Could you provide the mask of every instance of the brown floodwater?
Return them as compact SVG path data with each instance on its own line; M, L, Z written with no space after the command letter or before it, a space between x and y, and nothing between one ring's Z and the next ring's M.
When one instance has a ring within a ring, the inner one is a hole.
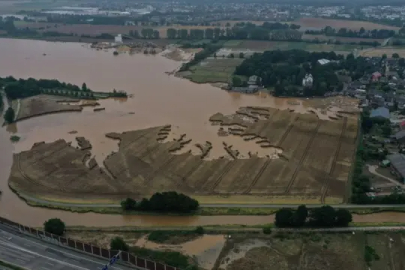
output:
M164 73L175 70L181 64L161 56L129 55L114 56L111 52L92 50L86 45L75 43L58 43L28 40L8 39L0 39L0 77L11 76L18 78L38 78L55 79L79 85L85 82L89 88L98 91L125 90L132 96L127 99L111 99L98 101L105 111L95 112L91 109L87 109L82 112L55 114L28 119L11 126L0 129L0 188L3 192L0 204L0 216L31 226L41 226L46 219L60 217L69 225L102 226L173 226L196 225L237 224L253 225L273 222L271 217L259 216L255 217L231 216L179 217L129 216L92 214L81 214L62 211L31 207L17 197L9 188L7 183L12 163L12 153L28 149L36 142L44 141L49 142L62 138L72 142L76 136L85 136L93 146L92 153L100 165L107 155L118 149L117 142L106 138L104 134L110 132L120 132L162 125L171 124L176 133L184 133L196 143L209 141L213 143L214 148L227 139L217 135L218 127L212 126L208 120L210 116L218 112L232 115L240 106L266 106L284 109L293 109L299 112L307 111L298 101L274 98L263 93L255 95L232 94L209 85L198 85ZM244 143L240 140L240 144L233 147L243 153L261 151L253 149L252 143ZM21 141L15 144L10 143L10 135L16 133L21 137ZM69 134L76 130L77 134Z

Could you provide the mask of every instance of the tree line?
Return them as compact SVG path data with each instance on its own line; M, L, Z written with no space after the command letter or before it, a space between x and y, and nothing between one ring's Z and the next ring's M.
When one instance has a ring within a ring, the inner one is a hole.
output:
M334 52L310 52L302 50L290 50L286 51L276 50L274 51L266 51L263 53L256 53L236 67L234 74L249 77L253 75L261 77L263 86L266 87L274 87L274 95L279 96L323 96L326 92L335 90L336 88L342 87L334 71L338 68L338 63L332 63L325 65L318 64L319 59L340 60L344 59L342 55L338 55ZM313 83L311 87L303 87L303 80L307 74L313 75Z
M393 30L381 29L365 30L365 28L361 27L359 31L349 29L345 28L336 29L329 26L326 26L326 27L320 30L306 30L305 33L308 34L316 35L337 36L342 37L361 38L384 39L386 39L394 36L397 33Z
M33 78L23 79L18 79L18 80L11 76L3 78L0 78L0 87L3 87L7 97L12 100L15 99L24 98L36 95L41 94L41 89L62 89L72 91L76 91L93 92L88 88L84 82L81 88L79 86L68 83L58 81L58 80L39 79L39 80Z
M237 24L231 28L229 27L223 28L215 27L217 28L195 29L183 29L167 28L167 38L170 39L234 39L269 40L301 40L302 36L302 33L289 27L292 27L286 24L264 22L262 26L259 26L251 23Z
M183 194L172 191L169 192L155 193L148 199L144 198L138 202L131 198L126 199L121 202L121 206L123 210L128 211L133 210L150 212L171 213L189 213L194 211L198 209L199 205L198 201L187 196Z
M352 223L352 216L350 212L346 209L337 209L337 210L332 207L327 205L317 208L307 209L306 205L300 205L296 210L289 208L283 208L277 211L275 217L275 225L280 228L297 228L306 226L307 227L344 227L348 226L351 221Z
M188 62L183 64L180 68L179 70L180 72L189 70L190 67L197 64L209 56L213 54L223 46L213 43L215 44L207 44L203 45L204 49L201 51L195 54L193 59Z

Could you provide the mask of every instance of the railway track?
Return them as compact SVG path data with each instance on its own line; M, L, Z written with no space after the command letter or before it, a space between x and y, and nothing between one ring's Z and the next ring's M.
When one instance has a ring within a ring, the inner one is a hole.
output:
M252 182L249 186L242 194L249 194L254 186L255 186L258 181L268 166L272 160L270 159L268 160L267 160L255 177Z
M321 121L318 121L318 123L313 133L313 135L307 145L304 151L304 153L299 161L299 162L287 187L284 193L286 194L290 192L292 185L293 185L300 170L304 161L306 158L316 136L321 125Z
M341 148L342 142L342 140L347 128L347 121L348 123L347 117L345 117L341 133L339 137L339 143L334 155L332 162L332 165L329 174L329 176L332 176L334 171L336 167L336 162ZM325 198L329 187L329 182L330 178L326 178L323 184L323 187L321 197L321 203L323 203L325 202Z

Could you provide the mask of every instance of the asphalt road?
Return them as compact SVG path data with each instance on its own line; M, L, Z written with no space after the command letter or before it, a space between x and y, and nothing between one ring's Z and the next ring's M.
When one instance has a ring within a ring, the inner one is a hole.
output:
M3 225L0 225L0 259L27 269L40 270L100 270L108 261L104 259L91 256L65 248L42 241L32 237L21 234L14 230ZM126 270L135 269L126 266L116 265L108 268L112 270Z

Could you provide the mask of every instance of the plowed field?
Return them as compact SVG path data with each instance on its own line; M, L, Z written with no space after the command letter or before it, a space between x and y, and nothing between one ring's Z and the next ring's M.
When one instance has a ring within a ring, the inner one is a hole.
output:
M224 144L230 155L219 159L208 160L203 157L203 153L196 155L184 151L180 154L175 153L192 142L184 135L175 140L164 139L170 134L170 126L152 128L121 133L110 133L107 137L119 140L119 151L105 158L104 164L107 174L97 166L93 168L85 165L90 152L74 148L62 140L51 143L42 143L27 151L15 155L12 173L10 177L11 186L20 191L32 194L58 194L63 193L65 197L82 195L120 197L126 196L141 197L160 191L174 190L192 195L206 196L255 195L270 197L275 196L309 198L324 201L329 195L332 199L343 201L345 188L352 163L357 133L357 121L354 117L331 121L320 120L314 114L303 114L264 108L241 108L236 114L228 116L218 113L209 119L223 129L237 125L242 128L239 134L245 141L254 140L263 147L272 147L278 151L262 158L252 154L245 158L240 156L236 146Z

